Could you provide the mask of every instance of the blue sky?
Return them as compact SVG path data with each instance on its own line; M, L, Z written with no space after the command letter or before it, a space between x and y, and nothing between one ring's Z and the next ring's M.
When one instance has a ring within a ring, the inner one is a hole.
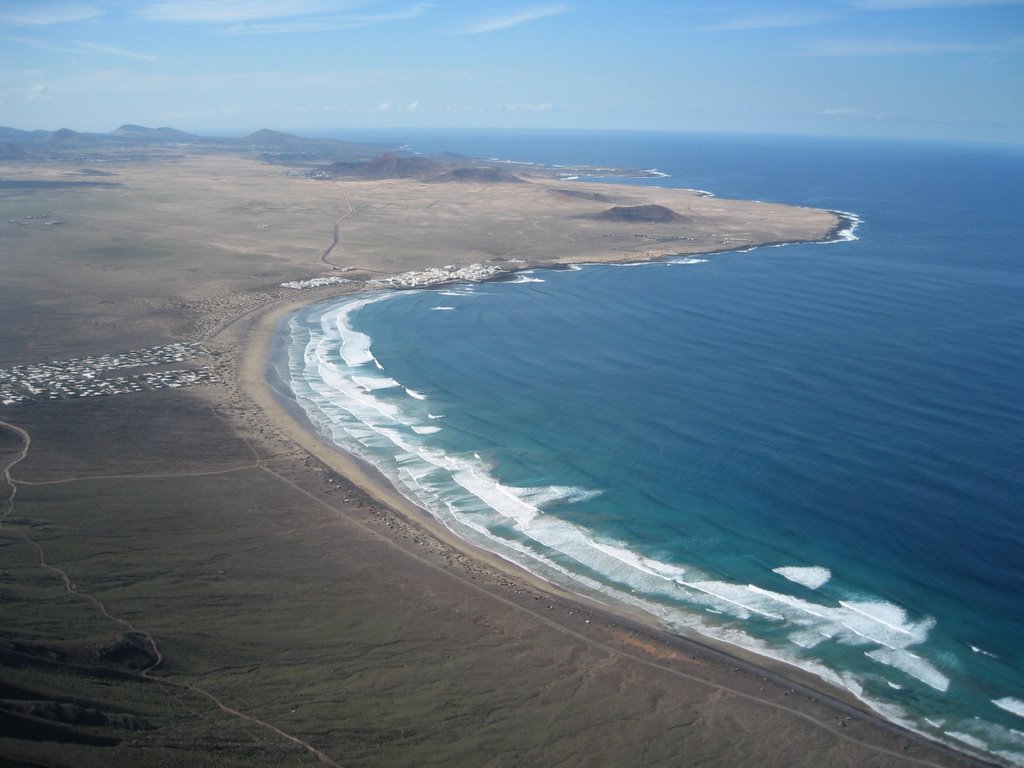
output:
M461 127L647 129L881 136L1024 143L1024 0L759 0L503 2L388 0L0 0L0 126L108 131L126 122L191 130Z

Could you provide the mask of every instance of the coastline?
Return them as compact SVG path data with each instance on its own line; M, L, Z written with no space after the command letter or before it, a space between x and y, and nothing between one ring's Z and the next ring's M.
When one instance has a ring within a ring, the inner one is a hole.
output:
M585 265L707 261L705 254L856 239L854 222L828 205L860 209L873 230L853 249L766 252L740 260L757 264L756 301L739 307L757 322L772 297L767 273L788 270L774 303L798 319L815 317L812 284L888 338L885 317L861 299L893 300L927 273L882 257L892 234L933 222L935 198L904 209L892 195L868 198L857 190L888 188L872 176L845 194L842 187L770 187L784 198L820 202L821 208L787 207L804 229L772 225L788 211L750 202L700 244L653 223L594 223L567 214L584 204L565 194L523 195L531 187L309 181L249 159L202 156L166 164L126 162L115 168L124 185L77 194L70 186L12 199L8 295L11 326L1 350L8 366L198 340L220 385L118 397L76 398L2 410L31 436L32 451L13 471L18 513L5 515L7 597L23 596L0 649L5 682L25 680L21 707L52 701L116 714L138 695L138 716L156 725L155 731L56 723L69 743L39 742L17 727L0 741L0 753L44 764L109 763L110 747L89 746L91 738L110 736L128 762L181 761L278 765L294 757L292 733L352 765L604 764L769 766L870 765L1005 765L1024 757L945 735L954 728L930 722L909 733L899 712L862 701L803 670L702 636L680 637L626 603L618 608L570 594L464 541L403 497L377 469L319 437L299 410L258 403L252 392L269 388L258 353L251 381L242 388L239 364L264 328L268 351L278 322L262 322L320 301L358 300L378 276L424 274L458 258L502 271L480 282L555 280L549 270L578 271ZM145 650L121 616L149 634L165 656L156 686L129 663L97 658L110 649ZM963 634L965 660L999 668L1016 652L975 631ZM1017 726L1019 679L1011 668L988 699ZM645 186L562 184L637 205L648 202ZM964 247L957 230L981 232L986 218L959 219L957 206L942 217L944 239ZM342 226L336 267L320 259L351 191L357 204ZM355 277L351 284L290 291L284 281L315 276ZM175 693L177 683L203 686L236 712ZM19 164L18 175L58 179L64 164ZM17 447L16 432L0 426L0 465ZM943 308L944 323L973 316L966 301ZM620 291L637 270L602 270ZM968 709L960 687L946 699L951 714ZM738 203L765 193L741 185L731 190ZM979 388L1012 391L1010 376ZM54 567L67 571L61 602ZM757 233L744 231L744 215L757 222ZM805 175L777 174L802 186ZM97 616L97 598L112 612Z
M550 613L544 619L579 639L580 634L558 619L562 616L587 615L588 641L605 647L617 643L620 652L640 663L660 665L666 658L683 667L668 672L743 696L765 706L785 709L843 738L865 745L863 738L855 738L849 728L854 720L875 733L870 739L897 739L899 748L872 747L918 764L942 765L913 755L916 749L934 751L958 765L990 766L996 764L962 752L884 718L848 691L790 664L697 634L676 634L660 627L654 618L623 605L609 606L568 591L462 539L424 509L407 500L375 467L325 441L305 419L297 419L272 391L267 369L279 323L288 315L310 304L363 292L351 287L320 296L300 296L270 305L257 312L251 330L245 334L238 379L241 389L255 402L270 423L325 466L356 486L397 518L386 526L399 540L427 536L477 565L471 568L441 564L453 578L474 583L488 581L487 591L518 599L520 609L532 612L530 602L542 601ZM851 229L857 222L842 218L829 237ZM760 695L741 691L752 677L760 681ZM800 712L788 705L796 699L813 713ZM712 669L709 680L694 674Z

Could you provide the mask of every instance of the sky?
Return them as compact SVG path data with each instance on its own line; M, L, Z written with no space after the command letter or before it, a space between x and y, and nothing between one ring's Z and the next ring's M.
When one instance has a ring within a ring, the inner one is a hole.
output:
M506 2L439 0L0 0L0 126L108 132L125 123L199 131L314 130L438 128L597 129L750 132L1024 143L1024 0L586 0Z

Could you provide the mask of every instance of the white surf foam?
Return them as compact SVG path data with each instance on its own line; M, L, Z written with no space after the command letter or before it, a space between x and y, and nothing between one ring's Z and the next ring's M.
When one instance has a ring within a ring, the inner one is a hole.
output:
M386 377L352 376L352 381L368 390L373 391L382 389L395 388L400 386L398 382L392 378Z
M888 648L882 648L871 651L867 651L865 655L874 660L895 668L942 692L946 692L950 684L949 678L944 675L932 664L916 654L903 650L895 650Z
M1024 701L1013 697L1004 697L991 702L1003 710L1024 718Z
M764 605L753 598L754 593L745 586L722 581L679 581L682 585L703 593L719 601L740 609L740 618L746 618L750 614L756 614L775 621L784 621L784 617L778 613L768 610Z
M595 549L625 564L638 570L652 575L669 582L682 579L686 574L686 569L660 562L636 553L628 549L625 545L602 542L591 539L587 543Z
M708 259L703 259L692 257L685 257L681 258L668 261L667 263L675 265L691 265L707 263Z
M457 308L450 306L441 305L437 306L431 307L431 311L455 311Z
M876 646L865 650L873 661L895 667L939 691L950 682L929 659L904 650L926 640L934 619L910 617L902 607L868 597L837 602L813 594L814 600L709 577L691 565L659 561L620 542L595 539L593 532L543 511L553 504L585 503L600 491L568 486L513 487L499 483L487 463L474 454L449 455L417 438L438 431L422 423L440 417L407 399L400 408L375 397L352 377L368 378L352 370L341 350L343 333L337 323L323 323L324 339L310 339L304 361L291 361L293 387L312 421L328 438L377 464L412 501L431 510L446 526L491 551L564 586L640 608L676 631L688 629L797 665L850 690L860 687L851 676L840 677L808 654L822 642ZM810 589L817 589L832 576L824 567L782 566L775 573ZM794 645L756 639L738 620L776 624ZM422 400L425 396L406 389L411 399ZM362 364L377 362L369 353Z
M945 734L963 743L976 749L984 751L987 750L988 746L985 742L980 739L965 733L956 731L944 731Z
M830 569L820 566L786 566L773 569L773 572L778 574L791 581L813 590L818 589L830 580L832 575Z
M909 622L905 609L897 605L882 601L840 601L840 605L867 620L868 624L861 627L875 625L904 636L910 641L897 642L894 646L888 642L882 643L891 647L902 648L917 642L923 642L927 635L927 630L934 626L934 620L929 620L921 623Z
M332 319L336 330L341 339L341 355L347 364L352 367L357 367L372 362L377 362L370 351L371 341L369 336L352 328L350 321L352 314L363 307L390 298L393 294L381 294L343 304L332 318L329 314L323 317L324 330L328 331L328 325Z
M527 270L514 274L515 279L509 282L518 284L527 283L542 283L546 282L544 279L535 277L533 270Z
M831 242L845 242L854 241L859 239L856 234L856 230L864 221L856 214L844 211L834 210L833 212L845 218L850 223L847 227L836 233L836 238Z
M406 387L405 392L411 397L418 400L424 400L428 399L426 395L419 392Z

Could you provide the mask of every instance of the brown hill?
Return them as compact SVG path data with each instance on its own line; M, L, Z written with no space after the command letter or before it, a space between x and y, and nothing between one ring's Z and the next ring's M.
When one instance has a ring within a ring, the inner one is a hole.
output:
M386 179L395 178L427 178L436 175L441 168L435 163L423 157L401 157L389 152L369 162L336 162L323 169L324 174L334 178Z
M668 223L684 221L684 217L672 210L664 206L653 204L636 206L617 206L596 214L592 218L604 221L656 223Z
M260 129L246 136L243 140L250 144L270 144L277 145L293 143L303 141L299 137L292 134L266 129Z
M130 124L125 124L111 132L111 136L137 140L161 142L193 142L198 137L183 131L168 127L152 128Z
M31 154L18 145L12 142L0 142L0 159L23 159L29 157Z
M496 168L461 167L452 169L428 180L432 182L444 183L448 182L467 183L528 183L519 177Z
M602 202L612 202L612 198L601 193L591 192L581 190L559 189L553 189L549 191L554 195L561 197L590 200Z

